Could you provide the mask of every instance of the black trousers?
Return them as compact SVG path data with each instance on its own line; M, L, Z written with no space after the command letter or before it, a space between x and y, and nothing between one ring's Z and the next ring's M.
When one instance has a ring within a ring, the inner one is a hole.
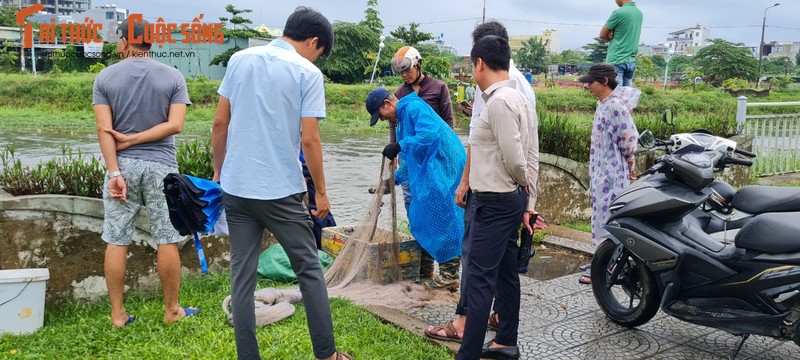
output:
M518 248L514 234L518 231L527 203L527 195L519 189L511 193L497 194L473 193L474 209L472 221L470 225L470 246L466 271L467 283L465 291L461 296L467 298L467 319L462 344L456 358L460 360L479 359L487 327L487 320L492 304L492 300L496 293L495 308L502 320L497 330L496 343L504 345L517 345L520 299L520 287L517 263Z
M459 292L460 295L458 304L457 304L455 313L458 315L466 315L467 308L465 292L466 292L468 261L469 263L469 255L471 247L470 234L470 226L473 216L475 202L474 201L474 197L470 191L467 195L464 217L465 226L464 230L464 234L462 242L461 272L461 280Z

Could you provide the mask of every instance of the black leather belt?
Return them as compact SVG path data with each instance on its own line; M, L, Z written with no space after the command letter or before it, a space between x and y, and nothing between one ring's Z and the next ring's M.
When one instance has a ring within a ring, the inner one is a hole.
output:
M517 195L521 193L522 189L521 187L516 187L518 188L514 190L509 192L483 192L473 191L472 193L475 197L475 199L481 202L487 202L503 200L510 198Z

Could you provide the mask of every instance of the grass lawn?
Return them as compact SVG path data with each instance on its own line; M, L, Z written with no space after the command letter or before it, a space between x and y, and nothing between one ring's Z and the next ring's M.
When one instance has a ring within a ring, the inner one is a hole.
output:
M564 223L559 225L564 227L580 231L587 232L591 233L591 225L589 222L573 221L574 222L570 222Z
M129 314L136 316L136 321L121 329L112 329L109 316L110 306L107 301L84 305L72 303L46 309L45 326L31 336L0 336L0 358L5 359L232 359L236 357L234 335L221 309L221 302L230 292L229 273L211 273L206 276L192 275L184 277L181 289L181 301L183 306L198 306L199 314L170 325L163 324L163 306L159 294L129 294L125 302ZM366 310L341 299L332 299L331 305L338 348L360 359L452 359L452 355L445 349L434 345L417 335L382 322ZM258 328L257 333L261 354L264 359L313 359L313 354L306 324L306 315L302 304L296 304L296 314L274 325ZM269 281L261 281L258 287L286 286Z

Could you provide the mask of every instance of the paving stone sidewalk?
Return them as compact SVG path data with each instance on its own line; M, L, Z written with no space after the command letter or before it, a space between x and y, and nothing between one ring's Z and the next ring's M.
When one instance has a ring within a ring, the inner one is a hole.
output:
M607 319L595 301L590 286L577 283L580 274L573 274L546 281L541 281L521 276L521 308L519 334L519 342L523 359L697 359L707 360L729 359L739 338L725 332L684 322L660 312L649 322L635 329L630 329L616 325ZM745 343L736 359L800 359L800 348L791 341L782 341L760 336L751 336ZM404 311L408 315L429 324L442 324L455 318L453 306L429 306ZM585 242L549 236L546 242L564 247L587 249ZM486 339L492 339L495 333L488 331ZM592 252L589 244L587 252Z

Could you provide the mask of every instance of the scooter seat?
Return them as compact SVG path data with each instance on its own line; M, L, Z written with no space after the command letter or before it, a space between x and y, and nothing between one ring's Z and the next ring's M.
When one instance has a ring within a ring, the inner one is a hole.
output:
M771 213L759 215L755 217L744 225L736 235L734 241L736 247L739 248L758 251L770 254L800 252L800 213Z
M758 214L770 212L793 212L800 211L800 188L793 187L744 186L735 194L732 204L734 208L751 214Z

